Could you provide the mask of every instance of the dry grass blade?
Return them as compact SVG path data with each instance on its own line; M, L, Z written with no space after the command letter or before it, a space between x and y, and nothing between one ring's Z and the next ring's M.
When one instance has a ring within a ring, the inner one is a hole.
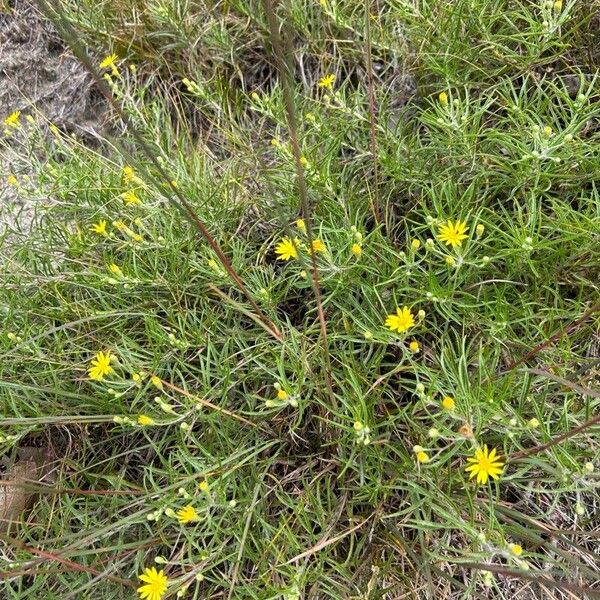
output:
M167 381L161 380L162 385L175 391L205 407L225 415L238 421L254 428L262 428L258 425L239 415L214 404L209 401L192 394L181 388Z

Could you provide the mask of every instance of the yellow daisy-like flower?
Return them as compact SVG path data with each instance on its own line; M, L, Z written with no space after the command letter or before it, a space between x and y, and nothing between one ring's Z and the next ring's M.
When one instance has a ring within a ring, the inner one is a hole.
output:
M198 485L199 489L203 492L205 492L209 490L209 484L207 480L205 479Z
M336 76L333 74L328 74L323 77L319 80L318 85L319 88L323 88L328 90L332 90L336 79Z
M184 525L189 523L198 521L199 517L198 513L192 505L188 505L181 509L176 512L176 516L180 524Z
M107 375L111 374L114 370L110 364L110 363L113 358L109 350L105 353L101 351L96 354L96 356L92 359L90 368L88 370L89 377L93 380L100 381Z
M109 271L113 274L117 276L122 277L123 273L120 267L114 263L113 263L108 266Z
M162 390L163 388L162 380L157 376L156 375L152 375L150 379L152 384L159 389Z
M415 325L414 316L408 307L404 305L403 309L397 308L395 314L388 315L385 324L392 331L396 331L400 333L404 332Z
M141 600L162 600L167 589L168 585L168 579L163 570L158 571L155 567L145 568L144 573L137 577L146 584L138 588L137 590Z
M444 91L443 91L439 93L438 98L439 101L441 105L445 107L446 106L448 105L448 94Z
M284 237L276 247L275 250L278 259L288 261L288 260L297 258L298 254L297 246L290 238Z
M103 219L102 219L98 221L99 222L93 224L90 228L90 230L96 233L96 234L106 236L107 234L106 227L107 229L107 221Z
M12 187L14 187L18 186L19 183L17 178L15 175L11 174L7 176L7 184Z
M139 415L137 421L140 426L150 426L155 424L155 420L150 417L142 414L143 415Z
M297 219L295 224L299 231L300 231L303 233L307 232L306 231L306 225L304 220L300 218L298 219Z
M447 397L444 397L441 403L443 408L450 411L454 409L455 407L455 399L449 396L445 396Z
M6 127L18 128L20 124L20 119L21 111L17 110L12 113L2 121Z
M129 165L125 165L122 170L122 181L124 185L130 185L142 186L143 182L135 173L134 168Z
M119 59L118 55L113 53L113 54L106 56L103 60L99 65L100 69L110 68L113 76L118 76L119 72L117 68L116 63Z
M285 401L288 397L288 395L286 391L281 389L279 391L278 389L277 395L278 399L283 401L284 399Z
M448 245L454 247L462 245L462 241L468 237L466 233L468 229L466 222L458 220L454 222L448 219L447 224L440 225L438 239Z
M362 247L360 244L356 243L352 245L351 250L352 254L353 254L358 257L362 254Z
M522 555L523 551L522 545L518 544L510 544L509 547L510 550L513 555L517 556L517 557Z
M129 205L136 205L141 204L141 201L134 191L130 190L125 192L121 194L121 197L126 204Z
M123 167L122 172L122 179L124 184L131 184L134 180L136 176L133 167L127 165Z
M424 451L418 451L416 454L416 458L419 463L425 463L429 461L430 459L428 454Z
M319 239L314 239L312 243L312 249L314 253L324 253L328 250L327 249L324 243Z
M488 452L487 444L482 448L478 448L475 452L475 456L467 459L470 464L465 470L470 473L470 479L477 477L477 484L486 484L490 478L498 480L502 472L504 463L498 455L495 448Z
M410 351L414 353L418 353L420 350L420 345L418 341L414 340L410 342L409 347Z

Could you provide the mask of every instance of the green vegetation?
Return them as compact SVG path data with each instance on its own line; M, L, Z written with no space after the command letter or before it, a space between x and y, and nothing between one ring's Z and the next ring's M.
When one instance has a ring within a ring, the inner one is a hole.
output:
M33 109L8 126L18 192L36 203L34 229L7 231L2 248L3 280L0 289L0 387L3 451L22 445L48 445L60 459L56 480L5 540L3 577L19 572L4 588L4 598L134 598L145 567L165 570L169 598L508 598L525 585L538 594L586 596L597 583L599 508L598 350L600 195L596 183L600 167L597 18L590 3L465 0L385 0L375 3L292 0L280 4L275 15L294 77L282 78L277 72L278 45L261 2L84 2L63 0L61 9L99 66L105 55L116 54L100 71L139 137L114 113L111 134L100 142L53 128ZM479 485L465 470L476 449L495 447L505 465L500 477ZM448 221L466 223L466 238L443 243L440 230ZM197 226L200 219L231 264L226 266ZM111 353L110 368L88 372L98 352ZM199 519L180 525L176 512L192 504ZM411 311L392 332L385 321L404 306ZM291 241L290 260L278 260L275 250L284 237ZM285 96L289 89L297 123L290 129ZM32 551L37 548L58 557L51 561ZM309 249L316 239L315 271Z

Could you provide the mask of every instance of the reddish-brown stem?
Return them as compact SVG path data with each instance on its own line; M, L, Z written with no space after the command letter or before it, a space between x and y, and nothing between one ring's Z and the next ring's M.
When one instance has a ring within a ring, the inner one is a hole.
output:
M287 63L277 21L271 0L263 0L270 31L270 40L273 48L273 52L280 78L286 113L289 134L294 158L300 203L305 223L311 258L312 272L311 283L317 308L325 366L325 377L331 403L334 408L336 404L333 389L326 323L323 308L319 274L315 254L312 250L313 232L308 192L301 159L302 155L298 138L295 105L292 93L291 76L289 67Z
M525 363L536 355L542 350L559 340L565 335L569 334L596 312L600 310L600 303L597 303L585 312L580 318L561 329L545 341L539 344L519 359L511 362L502 373L502 375L512 370Z
M381 210L379 196L379 186L378 175L377 152L376 130L375 115L375 103L371 46L371 26L370 21L371 17L370 10L370 6L371 0L365 0L365 17L366 49L366 64L368 88L369 109L370 123L370 140L374 181L374 190L372 208L374 219L377 226L381 221Z
M60 9L55 0L36 0L45 14L54 24L58 30L69 44L72 51L90 73L94 79L98 88L117 113L146 157L159 175L161 184L168 186L169 191L177 198L177 202L167 193L167 197L197 229L205 239L237 286L276 339L282 340L282 335L274 323L268 318L250 293L227 257L204 223L197 215L191 205L183 196L162 167L151 150L133 125L130 119L112 93L109 87L101 77L77 39L76 33L66 18L57 18L56 15L60 15Z

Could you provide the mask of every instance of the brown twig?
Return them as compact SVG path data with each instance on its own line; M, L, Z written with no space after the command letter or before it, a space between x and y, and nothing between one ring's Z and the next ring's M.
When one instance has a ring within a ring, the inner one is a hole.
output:
M192 223L205 239L237 286L276 339L283 340L282 334L276 326L265 314L247 288L216 240L210 233L206 225L198 216L191 205L174 184L140 134L133 125L130 118L118 102L105 82L99 74L79 42L75 31L67 19L60 16L60 8L55 0L36 0L41 10L54 25L69 44L71 50L89 72L93 78L100 91L117 113L146 157L159 174L162 186L166 185L178 201L173 200L171 195L167 193L167 199ZM156 180L152 175L146 172L150 179Z
M58 562L67 566L71 569L79 572L83 572L95 575L95 576L107 579L127 587L135 589L136 585L132 582L115 576L108 573L99 571L93 568L84 566L68 559L64 558L57 554L33 547L27 545L18 540L6 535L0 534L0 538L10 545L18 547L22 551L39 556L48 560ZM14 574L10 571L0 572L0 579L4 579L11 578Z
M454 562L453 564L459 567L491 572L508 577L513 577L530 581L553 588L566 590L578 594L577 598L600 598L600 590L596 590L592 588L580 586L551 578L548 574L537 575L523 571L512 570L495 565L482 563L468 563Z
M377 226L381 221L381 209L379 197L379 185L377 155L376 127L375 118L375 102L373 78L373 69L371 47L371 26L370 21L371 17L370 8L371 0L365 0L365 21L366 63L368 91L370 126L370 140L374 179L374 195L372 208L374 219Z
M193 394L171 383L161 379L163 385L193 400L206 407L216 411L254 428L262 428L258 425L247 419L228 410L211 403L211 402Z
M273 6L273 0L263 0L264 7L270 29L270 39L277 68L279 72L286 113L289 134L294 158L300 203L305 224L311 258L312 272L311 284L315 298L321 334L321 338L325 368L325 377L331 404L334 409L336 404L331 373L331 361L330 357L326 322L323 307L319 273L316 260L316 254L312 249L313 235L312 222L308 192L301 159L301 152L297 132L297 123L295 106L290 79L291 71L287 62L282 40L279 30L278 23Z
M542 350L559 340L564 336L572 332L596 312L600 310L600 302L599 302L586 311L580 318L561 329L545 341L539 344L519 359L512 362L505 368L501 375L503 375L528 361L535 356Z
M580 425L566 432L555 437L547 443L541 444L514 454L509 457L511 461L531 455L539 453L568 439L582 432L600 422L600 415L597 415ZM537 369L525 369L526 372L546 377L574 390L583 395L587 395L596 398L600 398L600 392L586 388L543 370Z

